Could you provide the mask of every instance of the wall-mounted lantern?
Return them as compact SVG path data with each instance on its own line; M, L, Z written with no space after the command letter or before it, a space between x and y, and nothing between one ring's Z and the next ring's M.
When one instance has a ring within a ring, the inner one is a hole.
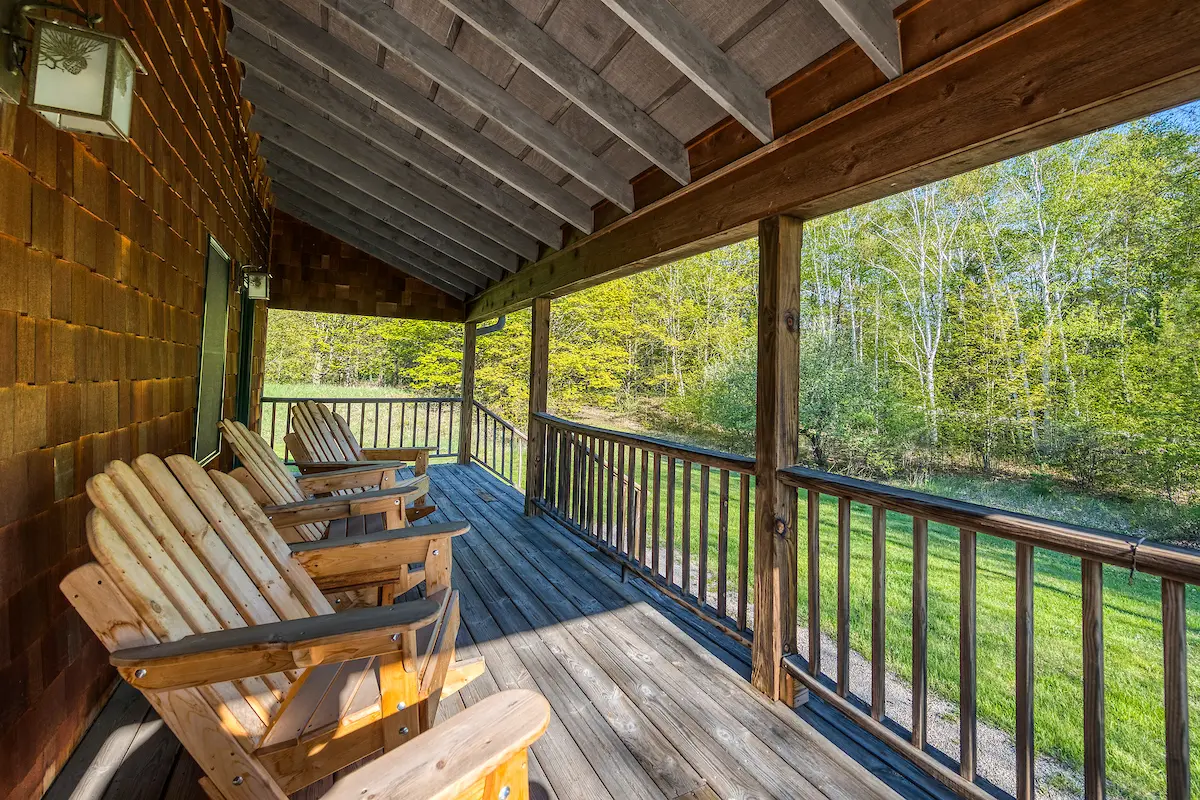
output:
M56 127L75 132L127 140L130 133L134 100L134 77L145 70L125 39L94 29L102 19L51 3L21 3L14 8L11 24L3 31L9 36L8 71L19 75L29 54L27 104ZM33 10L67 12L83 17L88 25L82 26L31 16Z
M269 300L269 293L270 275L265 269L248 265L243 268L243 285L245 290L246 298L250 300Z

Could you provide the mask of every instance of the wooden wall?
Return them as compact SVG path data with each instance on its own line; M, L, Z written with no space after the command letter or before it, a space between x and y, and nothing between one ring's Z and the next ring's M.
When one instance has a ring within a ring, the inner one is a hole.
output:
M114 683L104 649L70 608L57 585L66 572L90 558L84 530L86 481L110 459L190 451L203 302L205 253L209 232L239 261L265 260L269 236L266 191L244 129L246 108L237 101L238 72L223 52L224 15L216 0L82 0L90 11L104 13L103 29L127 36L151 73L138 78L131 144L59 133L27 108L7 105L0 112L0 794L25 800L42 794ZM240 298L232 275L228 367L236 370ZM232 411L233 376L227 379L227 411Z
M274 308L371 316L457 321L464 320L464 303L421 281L407 276L383 262L275 208L271 244L270 272L272 279L269 307Z

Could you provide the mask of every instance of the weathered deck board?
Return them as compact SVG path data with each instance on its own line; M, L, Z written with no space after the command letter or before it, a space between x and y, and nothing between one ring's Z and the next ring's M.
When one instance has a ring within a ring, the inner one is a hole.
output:
M749 686L749 651L638 582L622 583L620 574L579 539L545 517L524 518L522 497L477 466L440 465L431 469L432 498L440 510L427 521L469 520L473 531L455 542L454 584L461 594L462 621L457 647L465 658L481 653L487 660L487 673L441 707L440 716L449 716L501 689L520 687L541 691L553 704L550 731L533 747L530 769L532 797L542 800L637 798L656 800L768 797L841 800L898 796L923 800L946 797L939 788L815 699L799 713L767 701ZM77 754L50 791L53 800L104 799L152 764L155 779L142 798L198 798L197 767L175 742L141 729L155 721L126 689L118 692ZM296 795L299 800L317 799L329 784L327 780ZM151 747L131 747L140 734Z

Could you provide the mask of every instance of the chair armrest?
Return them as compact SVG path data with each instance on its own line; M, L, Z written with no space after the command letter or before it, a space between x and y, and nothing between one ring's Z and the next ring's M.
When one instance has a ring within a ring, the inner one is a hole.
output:
M348 466L342 469L301 476L296 480L302 491L311 494L326 493L346 489L355 489L379 486L385 474L405 467L404 462L380 462L374 463L348 462Z
M384 512L404 503L407 498L421 493L420 487L403 486L373 492L317 498L280 505L265 506L263 510L276 529L286 528L308 523L319 522Z
M454 522L445 524L412 526L364 536L297 543L290 546L295 559L323 591L356 586L386 583L395 579L401 568L427 559L432 545L436 550L438 542L445 542L448 547L450 538L467 533L471 529L468 522Z
M503 786L509 786L512 797L527 797L527 749L548 727L551 707L542 696L526 690L509 690L492 695L336 782L322 800L360 800L364 797L403 797L409 800L457 800L496 772Z
M365 461L353 460L315 461L298 459L294 462L303 475L310 475L343 470L350 467L364 465ZM407 463L397 462L396 468L400 469L408 465ZM366 466L378 466L378 464L372 463Z
M109 660L135 689L160 691L198 686L373 656L394 653L403 648L404 633L417 631L435 620L440 610L439 604L430 600L419 600L400 604L352 610L340 613L191 635L175 641L114 651Z

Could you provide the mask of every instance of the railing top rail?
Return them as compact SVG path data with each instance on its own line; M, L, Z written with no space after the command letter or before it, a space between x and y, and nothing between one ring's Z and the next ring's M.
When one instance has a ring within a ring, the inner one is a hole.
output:
M309 401L339 403L410 402L461 402L461 397L323 397L306 396L302 397L262 397L261 402L266 403L270 402L279 403L289 402L294 403Z
M535 413L534 417L553 426L576 433L610 439L614 441L658 452L665 455L711 467L742 473L754 473L756 463L755 459L731 453L690 446L679 443L647 436L620 432L574 422L545 413Z
M830 473L793 466L779 470L779 478L789 485L880 507L917 517L1128 569L1134 566L1139 571L1191 584L1200 584L1200 552L1174 546L1139 540L1126 535L1051 520Z

